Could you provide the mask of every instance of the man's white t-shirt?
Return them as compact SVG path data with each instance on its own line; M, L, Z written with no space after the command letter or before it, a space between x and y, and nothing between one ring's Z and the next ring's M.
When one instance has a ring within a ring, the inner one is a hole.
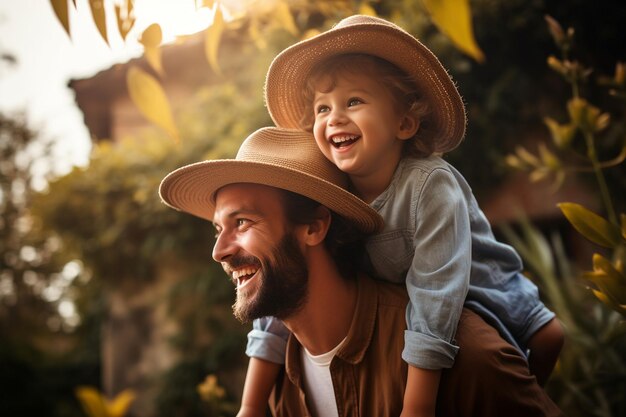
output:
M307 399L307 404L311 411L314 417L338 417L338 412L330 370L330 364L336 353L345 341L345 339L329 352L317 356L311 355L303 346L301 350L301 358L304 380L304 387Z

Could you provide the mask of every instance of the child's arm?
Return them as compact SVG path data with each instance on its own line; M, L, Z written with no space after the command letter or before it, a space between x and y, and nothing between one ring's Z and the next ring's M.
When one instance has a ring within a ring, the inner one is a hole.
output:
M285 351L288 338L290 333L282 321L273 317L265 317L253 320L253 328L248 334L248 344L245 352L250 358L243 391L241 407L237 417L265 417L270 395L278 374L285 360Z
M549 377L555 365L564 342L564 337L563 330L558 320L554 318L538 330L530 339L527 346L530 350L530 354L528 359L530 372L535 375L539 384L543 386Z
M430 370L418 368L409 365L408 369L407 382L404 396L403 409L400 417L434 417L438 390L441 374L441 370Z
M237 417L265 417L270 394L282 365L252 357L250 359L245 381L244 386L241 407Z

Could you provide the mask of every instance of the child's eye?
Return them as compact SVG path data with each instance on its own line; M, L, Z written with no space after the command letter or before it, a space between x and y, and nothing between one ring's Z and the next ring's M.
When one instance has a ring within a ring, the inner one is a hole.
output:
M361 104L364 102L361 99L357 98L352 98L348 100L348 107L350 107Z
M324 113L329 111L329 107L325 105L318 105L316 109L316 114Z

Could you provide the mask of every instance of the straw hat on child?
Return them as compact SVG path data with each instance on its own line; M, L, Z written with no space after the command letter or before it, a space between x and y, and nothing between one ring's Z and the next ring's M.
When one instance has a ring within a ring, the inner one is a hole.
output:
M398 26L381 18L361 15L355 15L342 20L330 30L295 44L281 52L273 61L268 71L265 87L265 102L274 123L278 126L289 128L300 128L300 122L304 114L306 103L303 94L307 77L314 66L335 55L357 53L372 55L388 61L394 64L414 79L420 92L427 101L430 109L429 119L432 135L428 139L433 141L435 152L446 152L455 148L462 140L465 133L466 119L464 104L454 83L445 69L435 55L414 37Z
M271 127L266 127L253 132L242 144L235 159L210 160L181 167L167 175L160 184L159 193L164 203L173 208L207 220L213 221L215 206L215 194L221 187L236 183L251 183L275 187L303 195L318 202L350 221L360 230L366 233L376 232L382 229L383 221L379 214L363 201L346 190L348 183L348 177L323 156L311 134L304 131Z

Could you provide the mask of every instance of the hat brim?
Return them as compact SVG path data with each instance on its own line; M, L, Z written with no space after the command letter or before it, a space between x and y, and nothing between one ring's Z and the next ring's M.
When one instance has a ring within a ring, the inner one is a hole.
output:
M385 24L368 22L352 24L344 27L337 27L314 37L300 42L286 49L277 56L271 64L266 78L265 91L266 105L273 120L278 127L299 128L306 106L304 98L300 92L304 91L306 79L314 66L332 56L350 53L360 53L377 56L396 65L414 79L422 95L427 99L430 110L429 118L436 152L444 152L454 149L462 140L465 134L466 118L463 102L450 76L433 53L415 38L399 28Z
M352 222L360 230L366 233L371 233L382 229L382 219L370 206L347 191L327 181L300 171L272 164L230 159L224 160L204 161L182 167L168 174L161 183L159 191L162 200L170 207L212 221L215 210L215 193L224 186L239 183L249 183L275 187L303 195L318 202Z

